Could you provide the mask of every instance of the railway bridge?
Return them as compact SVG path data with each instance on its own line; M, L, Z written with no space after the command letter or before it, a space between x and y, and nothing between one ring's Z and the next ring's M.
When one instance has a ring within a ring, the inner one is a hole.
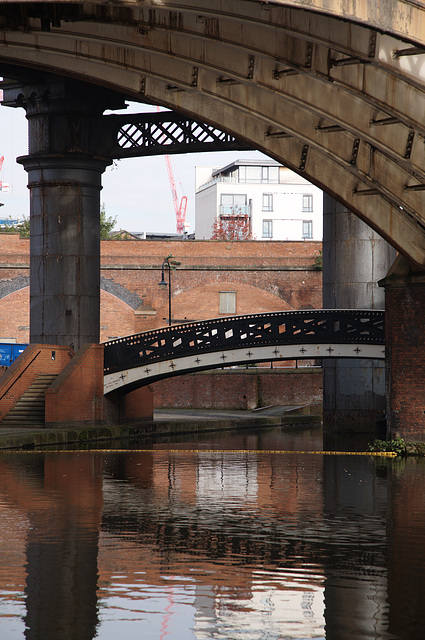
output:
M29 154L19 160L28 172L31 208L31 342L71 346L77 350L82 344L99 342L99 195L102 173L114 158L143 153L185 152L204 141L219 148L256 148L281 162L324 190L332 214L332 232L324 254L324 273L329 292L337 291L333 307L349 307L343 296L364 283L371 309L379 307L377 281L385 288L387 408L390 431L413 437L424 437L425 393L425 295L425 171L424 162L425 2L421 0L366 0L360 3L348 0L230 0L224 3L211 0L117 0L110 4L98 1L11 2L0 0L0 72L3 77L4 105L26 109L29 129ZM366 268L368 261L358 249L356 224L340 225L349 213L379 235L368 238L371 256L368 282L358 272L341 287L338 270L331 268L339 241L351 244L351 261ZM163 106L175 113L152 134L149 117L104 116L104 111L122 108L127 100ZM399 253L390 271L378 255L379 236Z

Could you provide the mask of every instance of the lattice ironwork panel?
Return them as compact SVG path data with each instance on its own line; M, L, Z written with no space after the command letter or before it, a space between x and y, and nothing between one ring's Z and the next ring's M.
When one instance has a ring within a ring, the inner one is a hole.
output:
M198 122L173 112L160 112L121 116L106 116L102 121L102 137L103 154L116 158L207 151L214 151L247 149L248 147L231 135L220 130L214 126ZM109 134L105 136L105 129L109 129Z
M251 346L299 344L344 344L384 344L384 311L323 310L300 311L236 316L173 326L118 339L105 343L105 352L104 368L106 374L143 365L152 362L201 353L241 348Z

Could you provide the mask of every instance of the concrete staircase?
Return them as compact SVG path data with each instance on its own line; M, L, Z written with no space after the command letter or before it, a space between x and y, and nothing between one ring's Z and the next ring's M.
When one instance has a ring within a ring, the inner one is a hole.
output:
M7 415L2 422L2 427L35 426L44 426L45 420L45 390L50 386L57 376L57 374L39 374L37 378L29 388L25 392Z

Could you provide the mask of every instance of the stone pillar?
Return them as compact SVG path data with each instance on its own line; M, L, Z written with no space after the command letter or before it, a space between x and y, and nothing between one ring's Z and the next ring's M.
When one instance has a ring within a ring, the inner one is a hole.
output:
M323 307L330 309L384 309L384 295L377 283L387 272L395 257L395 252L392 247L355 215L329 196L324 195L323 266ZM376 419L381 416L385 409L385 386L384 363L380 361L348 359L324 360L324 386L323 415L325 432L352 432L374 434Z
M404 257L399 255L388 275L379 283L385 288L386 306L386 381L387 403L387 421L388 433L390 437L402 436L406 441L418 441L425 442L425 274L415 271Z
M29 126L29 155L18 159L28 171L30 195L30 342L37 343L68 345L77 351L83 343L99 343L100 287L100 203L101 175L112 159L95 155L99 146L100 122L104 109L122 107L124 102L102 89L62 78L49 78L33 84L24 83L19 87L5 91L5 105L25 107Z

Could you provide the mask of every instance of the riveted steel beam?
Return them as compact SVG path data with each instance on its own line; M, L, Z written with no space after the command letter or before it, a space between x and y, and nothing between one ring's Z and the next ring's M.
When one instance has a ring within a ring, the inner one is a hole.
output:
M199 122L192 119L173 112L160 112L158 113L146 113L134 115L106 116L98 121L99 132L97 149L99 154L116 159L154 155L212 151L239 150L250 148L230 134L221 131L214 126Z

